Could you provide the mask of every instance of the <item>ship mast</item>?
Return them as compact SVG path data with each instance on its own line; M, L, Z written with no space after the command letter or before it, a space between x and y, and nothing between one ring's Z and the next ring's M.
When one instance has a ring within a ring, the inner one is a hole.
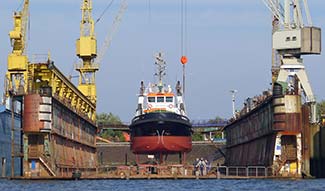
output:
M157 73L156 71L155 76L158 76L158 83L157 85L159 89L159 92L162 92L163 84L163 79L166 74L166 63L162 56L162 53L160 52L155 56L156 60L155 63L157 67Z

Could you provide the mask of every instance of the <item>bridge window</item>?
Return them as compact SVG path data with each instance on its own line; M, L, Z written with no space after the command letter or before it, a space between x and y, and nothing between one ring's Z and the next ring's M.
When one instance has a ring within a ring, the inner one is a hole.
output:
M164 102L164 97L157 97L157 102L162 103L160 102Z
M173 102L173 97L166 97L166 102Z
M153 103L151 102L155 102L155 97L148 97L148 102Z

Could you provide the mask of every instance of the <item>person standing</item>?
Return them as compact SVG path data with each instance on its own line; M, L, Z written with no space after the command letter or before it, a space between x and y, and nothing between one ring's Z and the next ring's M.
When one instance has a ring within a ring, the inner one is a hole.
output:
M203 158L201 158L198 164L199 165L197 165L200 170L200 175L203 176L204 174L204 170L206 167L205 160L204 162Z
M198 159L197 157L193 164L194 169L193 174L194 175L196 175L196 173L198 170L199 157Z

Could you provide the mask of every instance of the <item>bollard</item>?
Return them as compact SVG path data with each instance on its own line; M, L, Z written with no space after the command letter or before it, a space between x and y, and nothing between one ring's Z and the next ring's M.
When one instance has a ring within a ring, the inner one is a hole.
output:
M220 173L221 172L217 171L217 179L220 179Z
M123 179L125 179L126 176L125 176L124 172L121 172L120 174L120 178Z
M197 179L199 179L199 174L200 172L199 171L195 171L196 180Z

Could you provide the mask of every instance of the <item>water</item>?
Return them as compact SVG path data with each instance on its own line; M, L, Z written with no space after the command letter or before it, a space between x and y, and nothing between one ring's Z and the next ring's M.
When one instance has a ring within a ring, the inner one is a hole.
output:
M275 190L292 191L325 191L325 179L309 180L258 180L254 179L244 180L219 180L213 179L215 180L92 180L70 181L34 181L16 180L12 181L6 180L0 180L0 191L25 191L29 190L38 191L84 191L109 191L111 190L116 191L187 191L191 190L200 191L232 191L230 190L251 191Z

